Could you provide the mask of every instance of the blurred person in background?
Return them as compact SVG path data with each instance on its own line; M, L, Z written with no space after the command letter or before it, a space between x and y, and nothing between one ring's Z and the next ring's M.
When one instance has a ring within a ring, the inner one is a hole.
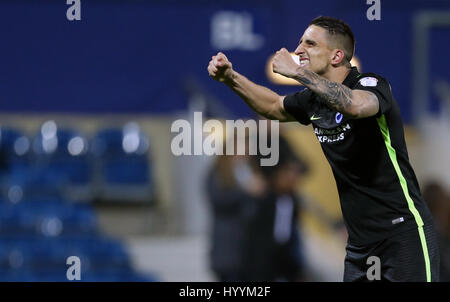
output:
M284 122L295 121L305 125L312 124L315 132L335 177L345 224L348 231L347 252L345 260L344 281L369 281L367 274L369 267L366 260L375 255L380 260L379 279L389 281L439 281L439 252L432 216L422 197L416 177L409 161L400 109L394 97L389 83L385 78L373 73L361 73L350 63L355 50L355 38L349 26L341 20L329 17L319 17L311 21L301 38L295 52L301 64L296 63L285 47L276 52L273 61L273 71L283 76L296 80L306 88L300 92L286 96L281 96L267 88L256 84L234 70L232 64L221 51L211 59L207 68L209 75L214 79L225 84L245 101L253 110L266 117Z
M303 259L299 226L299 209L301 202L301 197L296 191L300 179L307 170L307 165L294 152L284 138L280 138L279 145L279 161L277 165L268 167L259 167L261 156L231 155L218 156L207 178L207 188L213 214L213 225L210 255L211 267L220 281L303 281ZM270 125L267 139L270 145Z
M423 196L429 207L431 212L435 219L441 258L440 275L440 281L445 282L450 282L450 195L438 181L431 181L425 185L423 192Z
M308 168L305 162L294 152L286 139L280 134L279 141L279 163L274 166L261 166L260 169L267 183L266 191L263 197L257 200L254 204L253 214L249 218L246 254L246 268L245 273L247 281L305 281L305 269L299 219L300 209L302 205L302 196L297 193L302 178L307 172ZM260 155L252 158L259 162ZM268 141L272 135L268 134Z
M208 197L211 206L212 214L212 228L210 254L210 262L211 268L216 275L219 281L245 281L246 277L244 273L245 259L248 235L247 231L249 218L253 213L253 206L256 201L264 195L266 186L264 178L253 161L248 156L242 155L222 155L217 157L208 175L206 181ZM224 151L226 148L226 144L224 144Z

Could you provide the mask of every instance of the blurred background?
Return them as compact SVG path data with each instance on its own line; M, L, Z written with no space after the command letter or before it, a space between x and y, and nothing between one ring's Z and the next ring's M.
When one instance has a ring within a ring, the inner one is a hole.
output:
M441 280L450 281L450 61L447 53L450 48L450 0L413 0L381 1L381 20L368 21L367 11L372 5L363 0L270 1L254 0L129 1L81 0L81 21L68 21L66 13L70 6L63 0L0 0L0 281L66 281L67 257L78 256L81 260L81 281L205 281L228 280L285 281L341 281L347 235L343 225L335 182L312 129L296 123L281 124L280 164L270 169L258 169L253 156L174 156L171 151L171 124L178 119L193 121L193 111L202 112L203 119L258 119L242 100L224 86L209 77L206 68L211 57L220 50L227 55L235 69L257 83L268 87L281 94L293 93L302 88L274 77L267 69L271 57L281 46L293 51L310 21L321 14L343 19L351 26L356 38L355 64L363 72L374 72L386 77L401 108L410 158L425 198L435 217L441 240ZM193 129L192 136L201 137L201 130Z

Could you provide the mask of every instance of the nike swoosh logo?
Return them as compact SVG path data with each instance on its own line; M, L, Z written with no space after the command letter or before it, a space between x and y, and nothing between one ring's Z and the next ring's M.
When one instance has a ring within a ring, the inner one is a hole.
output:
M317 117L313 114L310 118L310 120L313 120L311 121L316 120L317 120L321 119L320 115L319 117Z

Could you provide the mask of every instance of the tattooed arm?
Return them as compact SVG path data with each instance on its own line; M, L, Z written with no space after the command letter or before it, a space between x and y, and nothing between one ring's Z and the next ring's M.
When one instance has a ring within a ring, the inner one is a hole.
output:
M296 73L292 78L298 81L310 89L324 99L329 107L346 115L352 118L362 118L376 115L379 109L379 104L376 95L369 91L357 90L353 90L342 84L330 81L322 77L311 71L299 67L296 69Z
M287 50L284 48L277 52L274 58L273 67L274 72L296 80L313 91L325 100L327 106L343 114L352 118L363 118L376 115L379 109L379 103L376 95L369 91L357 90L353 90L344 85L326 79L313 72L300 67L295 63Z

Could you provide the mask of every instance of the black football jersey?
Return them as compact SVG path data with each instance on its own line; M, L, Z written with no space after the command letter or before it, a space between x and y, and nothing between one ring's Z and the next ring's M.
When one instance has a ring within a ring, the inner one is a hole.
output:
M372 243L409 228L421 226L426 222L431 220L431 215L421 195L417 179L409 161L404 135L403 123L398 105L394 98L388 81L381 76L371 73L360 74L355 66L343 82L348 88L369 91L377 96L380 106L377 115L361 119L351 119L325 105L325 101L309 89L284 97L284 109L302 124L307 125L311 124L334 175L339 195L343 216L349 235L349 244L367 244Z

